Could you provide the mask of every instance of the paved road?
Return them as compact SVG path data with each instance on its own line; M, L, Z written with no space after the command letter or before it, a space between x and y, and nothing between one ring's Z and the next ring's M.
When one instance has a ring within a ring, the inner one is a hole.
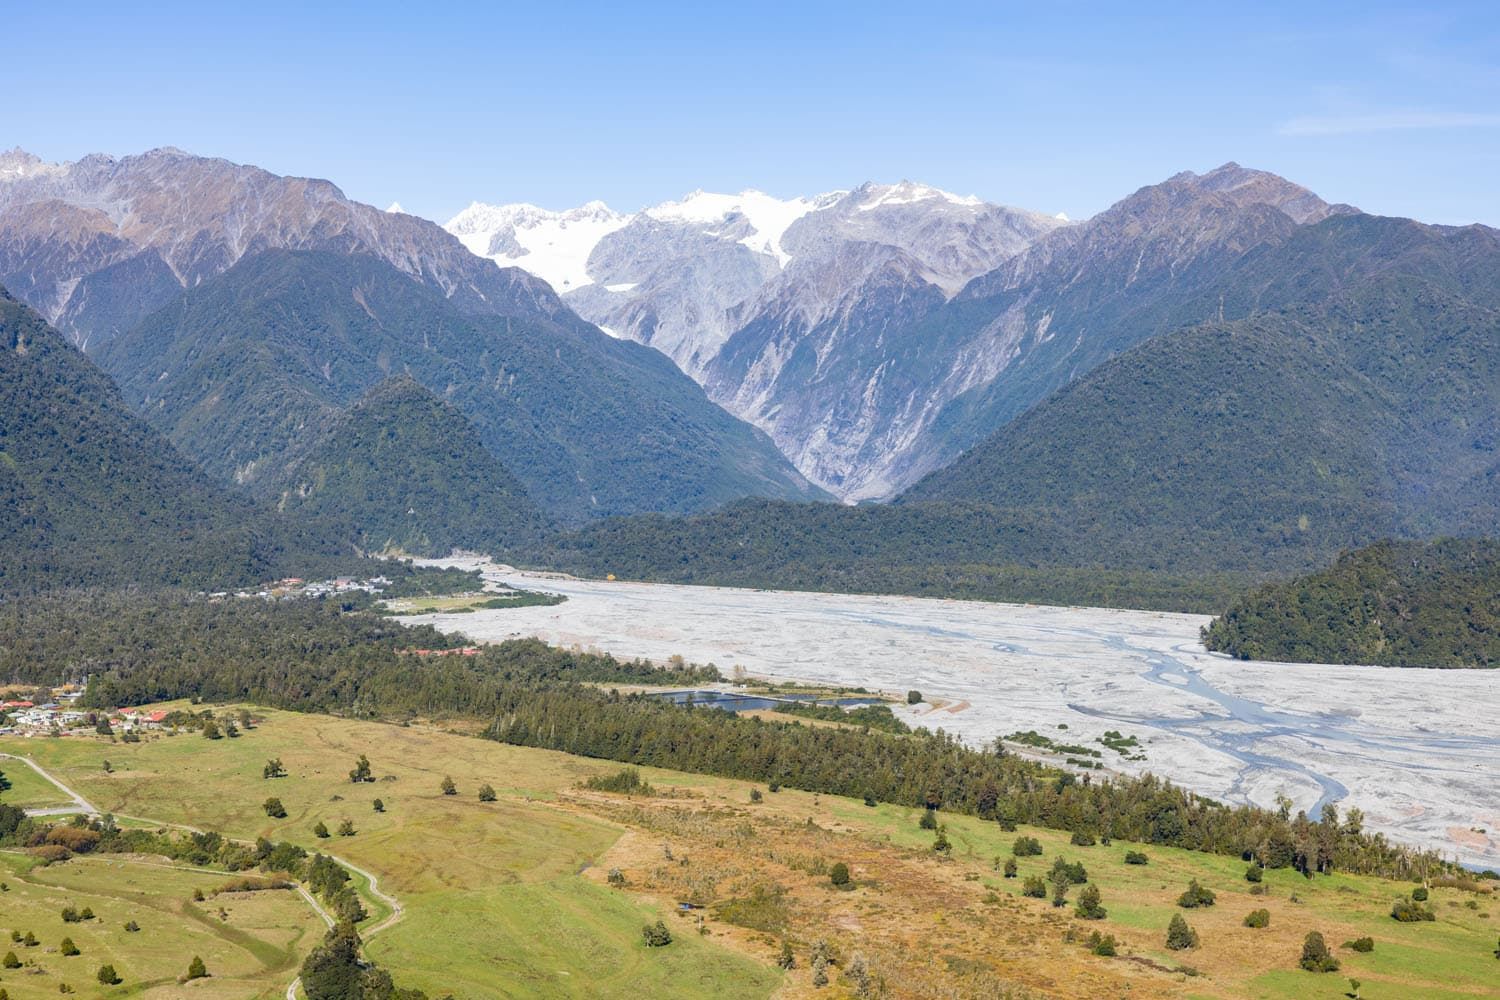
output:
M80 794L30 759L7 753L0 753L0 758L14 760L26 765L57 788L72 801L73 805L27 810L27 815L40 816L80 813L97 816L104 814ZM398 899L380 889L377 875L335 855L329 854L331 860L367 879L369 893L390 909L389 915L380 922L365 929L361 936L366 939L390 927L404 916L404 907ZM184 824L167 822L151 818L118 814L118 818L178 829L192 833L203 833L201 829ZM335 920L312 894L299 883L298 892L331 929L335 924ZM287 987L286 1000L296 1000L300 982L300 976Z

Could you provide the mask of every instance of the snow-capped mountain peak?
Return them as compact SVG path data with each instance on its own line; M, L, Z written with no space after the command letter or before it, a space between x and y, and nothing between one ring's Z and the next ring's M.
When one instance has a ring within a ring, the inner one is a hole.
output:
M475 254L493 259L502 266L518 266L545 280L561 294L594 284L587 267L589 256L602 238L628 224L632 217L612 211L604 202L596 200L566 211L552 211L527 203L496 205L474 202L444 226Z
M870 211L884 206L913 204L936 199L954 205L973 208L982 205L983 201L976 196L961 196L927 185L907 180L890 185L866 184L854 193L861 197L858 206L861 211Z
M642 214L658 221L715 227L737 216L743 218L751 231L737 241L757 252L774 256L783 268L791 258L782 247L781 240L787 229L799 219L838 200L846 192L834 192L812 197L780 199L755 189L748 189L735 195L706 192L700 189L677 201L669 201L645 210Z

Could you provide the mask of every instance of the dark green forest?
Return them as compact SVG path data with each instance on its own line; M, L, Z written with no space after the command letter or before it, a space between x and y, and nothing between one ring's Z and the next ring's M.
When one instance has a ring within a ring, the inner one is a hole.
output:
M1379 664L1406 667L1500 667L1500 541L1446 538L1432 543L1383 542L1343 555L1327 569L1289 581L1263 586L1235 603L1203 631L1203 642L1211 649L1248 659L1306 662Z
M417 656L404 650L462 643L422 626L411 628L362 612L346 613L330 602L237 600L217 603L184 596L171 600L114 594L91 601L40 598L15 603L0 620L0 674L40 683L90 675L85 704L104 707L188 697L213 702L248 702L298 710L397 720L415 717L485 719L490 739L618 761L781 784L814 791L977 814L1005 824L1020 822L1261 859L1268 865L1324 872L1335 868L1404 877L1443 865L1440 859L1362 832L1359 816L1287 817L1252 807L1226 807L1152 778L1080 777L993 749L972 750L940 731L898 735L858 728L811 727L794 722L771 722L604 689L599 683L676 683L714 678L708 667L680 672L518 640L487 647L480 655Z
M483 446L475 429L454 409L407 376L397 376L379 383L328 428L319 441L281 478L277 506L286 513L302 517L348 520L358 528L361 549L376 552L395 550L426 557L445 556L456 549L492 552L538 539L548 523L522 485Z

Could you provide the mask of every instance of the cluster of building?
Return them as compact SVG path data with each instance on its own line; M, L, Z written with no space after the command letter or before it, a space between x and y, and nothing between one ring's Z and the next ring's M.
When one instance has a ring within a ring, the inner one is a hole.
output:
M26 699L0 700L0 716L4 721L0 726L0 734L33 735L48 735L78 730L93 734L97 719L102 716L109 719L112 729L128 732L161 728L167 715L166 711L131 708L103 711L79 709L77 702L83 695L83 686L70 684L50 689L49 700L41 703Z
M347 577L340 577L317 581L310 581L297 577L289 577L266 584L258 591L240 591L231 595L240 598L258 597L267 600L288 597L321 597L354 592L379 593L390 584L390 580L382 575L364 580ZM220 598L231 596L228 592L219 592L209 596Z

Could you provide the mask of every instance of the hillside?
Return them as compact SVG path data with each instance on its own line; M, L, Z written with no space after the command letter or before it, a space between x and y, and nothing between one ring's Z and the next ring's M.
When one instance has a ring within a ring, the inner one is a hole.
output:
M421 556L440 556L457 549L493 552L536 538L547 522L520 483L484 449L474 428L455 410L408 377L398 376L382 381L329 427L317 444L284 476L278 504L283 511L303 517L334 518L357 526L362 548L373 552L394 549Z
M750 494L804 499L819 496L762 434L713 405L700 389L655 350L608 337L586 324L465 315L438 293L376 258L306 251L271 251L247 258L97 351L98 360L146 417L214 475L264 496L273 495L289 469L346 407L387 376L405 373L462 413L490 453L511 471L548 515L567 522L642 510L695 511Z
M1340 217L1303 230L1278 251L1247 261L1240 275L1240 295L1265 297L1278 279L1325 298L1321 304L1184 329L1151 339L1082 377L908 492L901 502L980 501L1046 513L1111 566L1306 571L1342 550L1384 537L1427 537L1459 530L1492 531L1500 522L1500 499L1493 470L1500 464L1500 297L1485 276L1500 265L1500 242L1490 229L1445 230L1400 220Z
M1263 586L1235 603L1203 631L1206 647L1242 658L1279 661L1373 664L1410 667L1500 667L1500 543L1492 540L1446 539L1426 544L1384 542L1344 554L1329 568L1292 580Z
M28 308L0 289L0 593L39 589L133 583L217 586L243 585L289 573L356 564L353 548L336 533L313 522L301 525L267 514L214 484L129 409L110 380Z

